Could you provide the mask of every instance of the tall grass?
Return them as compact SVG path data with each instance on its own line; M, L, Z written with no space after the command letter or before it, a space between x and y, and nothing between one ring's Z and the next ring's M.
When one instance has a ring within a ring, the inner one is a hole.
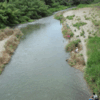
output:
M79 39L72 41L66 46L66 51L70 51L68 52L74 51L77 46L80 50L80 45L78 44L82 41Z
M85 73L85 77L90 86L94 92L99 93L100 91L100 37L94 37L90 38L87 44L88 52L87 51L88 56L87 67Z

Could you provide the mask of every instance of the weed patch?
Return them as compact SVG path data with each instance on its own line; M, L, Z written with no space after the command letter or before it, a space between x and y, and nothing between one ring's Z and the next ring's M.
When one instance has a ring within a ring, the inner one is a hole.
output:
M80 35L83 36L85 33L83 29Z
M66 51L70 51L68 52L74 51L76 47L80 48L79 42L80 44L81 40L80 39L76 39L78 40L72 41L66 46Z
M85 20L89 20L90 18L91 17L87 17L86 15L84 16Z
M74 15L70 16L65 17L70 20L74 20L72 19L76 16Z
M74 34L69 27L66 26L66 23L63 27L63 31L62 31L64 38L68 39L67 35L68 36L69 34L71 38L72 36L73 38Z
M78 22L75 24L73 24L73 26L78 28L79 30L81 25L82 26L88 24L84 22Z
M62 24L65 20L65 18L62 13L58 13L54 15L54 18L58 20L60 20L60 21Z

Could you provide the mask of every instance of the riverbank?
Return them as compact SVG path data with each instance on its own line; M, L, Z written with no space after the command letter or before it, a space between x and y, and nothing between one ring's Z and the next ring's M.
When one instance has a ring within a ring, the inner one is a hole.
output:
M64 37L68 39L68 34L71 37L69 41L69 43L66 47L66 51L69 51L71 56L69 57L71 58L67 59L68 62L71 66L76 68L84 72L85 74L85 78L89 85L91 89L99 95L100 91L100 68L99 63L97 63L100 59L99 57L97 57L99 54L99 50L98 52L99 46L98 47L100 39L99 37L100 29L100 3L96 4L89 5L90 7L81 8L77 8L61 13L56 14L55 17L55 18L60 20L63 26L62 28L62 32L64 36ZM77 46L79 50L78 53L75 53L75 50ZM94 41L96 43L93 45ZM97 56L95 55L96 53L97 55ZM75 34L73 35L70 34Z
M86 51L87 53L86 42L87 38L88 40L89 35L91 32L95 33L96 31L94 26L90 19L90 14L89 14L92 10L92 8L81 8L77 10L71 10L67 12L66 11L63 15L66 19L65 24L63 24L63 28L67 22L68 23L68 27L69 26L71 30L74 34L73 38L72 37L70 42L73 40L74 40L80 39L81 41L81 43L82 49L78 52L81 56L82 54L86 65L87 63L87 56ZM79 64L76 66L75 67L81 70L84 70L85 66L80 66L80 64ZM70 17L73 16L73 17L71 20ZM73 52L75 50L74 48ZM75 55L77 55L76 52ZM69 19L68 17L69 15ZM85 25L82 25L83 24Z
M4 69L6 64L9 63L10 60L12 55L17 47L23 34L22 33L19 29L13 29L8 28L4 29L1 29L0 32L0 75Z

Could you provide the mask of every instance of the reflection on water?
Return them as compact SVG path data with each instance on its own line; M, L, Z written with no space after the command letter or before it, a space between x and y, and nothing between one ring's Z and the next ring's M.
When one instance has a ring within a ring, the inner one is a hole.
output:
M52 16L41 19L40 19L35 22L34 21L32 26L32 24L25 25L27 26L26 28L24 24L19 26L25 35L25 37L20 43L13 56L11 61L6 67L3 73L0 77L0 100L87 100L90 95L89 91L85 82L83 78L83 74L78 70L74 69L74 68L69 66L65 60L69 57L69 54L65 52L65 47L66 41L63 37L62 33L61 32L61 26L59 21L54 19L53 16Z
M38 30L41 28L45 27L45 24L41 24L37 23L39 24L27 25L27 27L22 28L21 31L22 31L24 35L23 37L25 40L25 36L26 38L27 34L31 34L33 31Z

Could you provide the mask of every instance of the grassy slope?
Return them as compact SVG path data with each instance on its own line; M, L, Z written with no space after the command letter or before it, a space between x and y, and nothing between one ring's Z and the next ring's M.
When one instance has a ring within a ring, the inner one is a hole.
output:
M96 27L97 31L95 34L95 37L89 38L87 42L87 47L88 51L87 52L88 56L87 54L88 58L87 65L85 72L85 78L88 83L90 87L93 91L94 92L96 92L99 96L100 94L100 21L96 20L94 15L94 18L91 20ZM96 3L98 4L88 4L90 5L85 4L81 4L76 7L78 8L73 8L73 10L86 7L93 7L95 9L97 6L99 9L98 8L99 19L100 17L100 8L98 7L100 7L100 3ZM64 19L63 16L59 15L61 16L56 16L55 14L55 18L61 21L62 20Z
M85 77L88 83L93 91L94 92L96 92L99 96L100 94L99 95L100 91L100 21L96 20L95 17L92 19L92 21L95 26L97 30L96 34L95 32L95 37L89 38L88 43L87 41L87 46L88 52L87 53L88 57L87 66L85 73ZM99 14L95 16L98 16L100 19L100 10L99 6L100 8L100 3L99 3L97 4L92 5L96 11L95 12L97 11L96 9L98 9L98 11L97 13Z
M94 16L94 20L93 18L92 21L95 26L97 30L96 34L95 32L95 37L89 38L87 44L87 50L88 48L87 54L88 58L87 65L85 72L85 78L93 92L96 92L100 97L100 21L96 20ZM98 16L100 19L100 3L96 3L98 4L93 4L87 5L81 4L75 8L75 9L87 7L91 7L95 9L97 11L98 8Z

